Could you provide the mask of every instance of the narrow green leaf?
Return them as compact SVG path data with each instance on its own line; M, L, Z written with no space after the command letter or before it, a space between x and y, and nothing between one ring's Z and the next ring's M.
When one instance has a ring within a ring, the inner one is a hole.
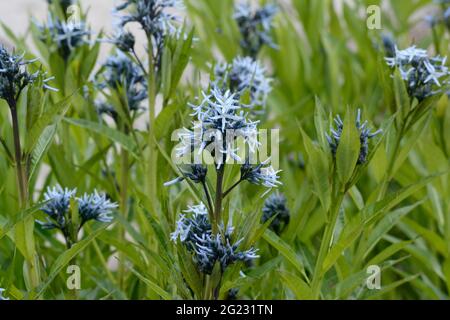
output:
M339 145L337 149L336 156L337 173L340 180L343 185L347 184L352 176L357 163L360 151L360 135L356 127L355 122L355 117L348 107L346 116L344 120L343 130L340 139Z
M266 229L265 233L264 233L263 237L268 243L279 251L281 255L285 258L307 279L305 272L303 263L292 248L285 242L273 232L270 229Z
M135 151L136 147L133 139L130 137L115 129L109 127L100 123L93 122L88 120L80 119L68 118L64 118L64 121L73 125L90 130L103 136L119 144L128 151L136 157Z
M98 236L110 225L104 224L99 228L91 233L84 239L80 241L75 244L71 248L67 250L58 257L50 269L49 274L46 280L40 287L37 293L34 297L34 299L38 299L46 290L50 284L51 284L62 269L68 264L81 252Z

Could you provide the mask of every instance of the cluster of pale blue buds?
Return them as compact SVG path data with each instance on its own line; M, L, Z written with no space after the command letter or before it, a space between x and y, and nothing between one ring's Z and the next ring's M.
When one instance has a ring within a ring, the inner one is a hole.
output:
M35 22L37 27L40 32L40 39L45 43L56 46L56 48L63 59L67 60L75 49L86 44L90 44L90 39L91 31L84 21L78 21L77 23L67 22L49 13L46 25Z
M361 122L361 111L359 108L358 110L355 124L360 134L360 151L357 163L359 164L363 164L366 162L369 151L369 140L376 136L382 132L381 128L375 132L371 132L371 130L368 126L368 121ZM330 127L331 135L326 134L327 139L334 157L336 156L337 151L340 141L344 127L344 123L339 115L333 120L336 126L335 128Z
M241 2L236 5L234 16L233 16L237 23L242 37L241 46L246 55L256 58L263 45L267 45L273 48L277 48L277 46L274 42L271 35L274 17L278 11L278 7L273 4L268 4L261 8L253 9L251 4L248 2Z
M69 226L72 221L70 210L71 201L75 201L78 207L78 212L80 219L80 228L87 222L91 220L95 220L100 222L109 223L113 220L112 212L118 205L110 201L105 194L101 194L96 191L90 195L86 193L80 197L76 197L76 189L61 188L60 186L50 188L50 186L44 194L44 203L41 209L44 213L48 215L46 222L38 221L44 229L60 229L67 238Z
M412 46L403 50L399 50L396 46L394 56L385 58L389 67L398 69L402 78L406 83L409 96L412 98L416 98L419 102L431 96L447 92L449 83L450 72L446 64L446 57L442 57L438 56L430 57L426 50Z
M236 94L238 98L243 98L247 93L248 97L247 101L240 99L243 105L251 109L255 109L258 107L265 107L268 96L272 89L271 84L272 80L266 74L266 68L262 66L259 62L250 57L238 57L233 60L231 64L223 63L217 64L214 69L214 79L211 85L227 90L227 89Z
M209 220L208 211L203 203L198 204L200 205L191 206L181 214L178 220L176 230L170 235L173 241L180 241L187 249L193 255L193 259L201 273L211 274L216 263L220 263L222 273L230 265L236 262L248 262L257 258L256 249L252 248L244 251L238 250L243 239L233 242L232 238L233 228L230 224L226 229L222 228L221 232L214 234Z

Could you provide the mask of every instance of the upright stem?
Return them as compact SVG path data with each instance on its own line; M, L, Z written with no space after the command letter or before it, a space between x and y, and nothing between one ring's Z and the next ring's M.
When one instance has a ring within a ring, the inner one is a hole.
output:
M129 172L129 155L126 150L122 149L121 152L121 174L120 197L120 205L122 214L124 219L127 220L128 216L128 194ZM122 290L124 289L125 269L125 256L121 251L119 257L119 284ZM124 240L125 236L125 231L123 227L119 229L120 231L120 235Z
M22 152L20 138L17 110L16 101L10 103L10 109L12 120L13 131L15 154L15 161L17 177L18 185L19 199L20 209L25 209L28 197L27 183L27 179L23 164L22 157Z
M400 147L400 146L404 131L404 130L403 126L399 131L396 138L392 152L389 158L388 165L385 178L383 179L379 194L378 195L378 199L376 200L381 200L385 195L386 194L389 183L392 179L393 172L395 168L395 164L398 154Z
M320 296L320 292L324 275L323 272L323 264L329 250L332 238L338 218L340 209L345 193L339 191L335 198L333 199L333 203L329 213L329 220L326 225L320 248L318 257L314 271L312 282L311 286L313 295L312 299L318 299Z
M17 100L13 100L8 102L10 110L12 121L14 145L14 154L15 152L14 160L16 168L17 182L19 197L19 205L21 210L26 209L28 204L28 179L23 162L22 155L22 151L20 139L20 133L17 109ZM40 282L38 262L33 246L33 248L28 248L32 252L27 252L27 256L24 268L25 278L30 280L30 284L32 288L37 288ZM17 226L24 229L24 242L29 243L28 238L33 237L34 221L29 222L23 221Z
M63 231L64 236L66 240L66 244L67 250L71 249L73 245L77 243L78 237L79 228L71 228L68 230L73 230L71 231ZM69 299L74 300L78 300L79 296L78 295L78 290L74 288L75 289L69 289ZM76 256L70 260L69 264L72 265L77 265L77 261Z
M149 172L149 192L150 198L152 202L153 209L155 209L157 199L156 192L156 174L157 176L156 164L157 158L155 140L155 134L156 104L156 87L155 70L155 66L153 56L153 46L151 36L148 36L148 62L149 66L148 75L148 89L149 111L149 143L150 151Z
M222 209L223 193L223 188L224 168L224 164L223 162L217 170L216 169L217 174L216 189L216 195L215 202L214 215L215 223L213 223L213 232L217 232L218 230L218 225L220 221Z
M202 185L207 199L208 209L211 215L215 214L214 213L214 209L212 203L211 197L209 192L208 187L205 181L202 181Z

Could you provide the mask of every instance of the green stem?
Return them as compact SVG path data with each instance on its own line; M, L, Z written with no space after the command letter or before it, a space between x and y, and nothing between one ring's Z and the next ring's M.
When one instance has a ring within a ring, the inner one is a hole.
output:
M204 275L204 285L203 300L210 300L211 294L211 280L209 275Z
M129 155L127 151L123 149L121 152L121 176L120 197L120 201L121 211L124 218L126 221L128 218L128 194L129 172ZM119 285L122 290L124 290L125 282L125 273L126 269L125 264L125 255L120 251L119 258ZM120 231L120 235L124 240L125 236L125 230L123 226L121 226Z
M339 191L334 200L328 216L329 216L329 220L326 225L320 248L318 257L314 271L311 287L312 289L313 299L318 299L320 296L320 292L324 275L323 271L323 267L324 261L328 253L330 247L336 224L338 219L340 208L342 204L345 193Z
M391 154L388 161L388 166L385 177L382 182L378 196L377 200L381 200L385 195L387 191L388 186L393 177L395 167L395 163L400 149L400 146L404 131L404 127L401 127L399 131L395 140L394 146L391 152Z
M66 241L66 246L67 250L70 250L73 246L73 245L77 243L79 230L81 229L81 226L77 227L73 225L73 221L70 226L63 230L62 231ZM69 289L69 300L78 300L78 290L76 289ZM76 257L75 257L70 260L69 265L77 265L77 261Z
M19 205L21 210L27 209L28 203L28 179L22 157L22 151L20 137L20 133L17 108L17 100L11 100L9 104L12 121L14 145L14 160L16 168L17 182L19 197ZM31 247L27 248L27 255L24 268L25 278L30 280L30 284L31 288L38 288L40 281L38 260L35 251L34 245ZM23 221L17 226L24 229L24 242L29 243L28 236L33 240L34 225L34 221L29 222Z
M222 210L223 194L223 188L224 168L224 163L220 165L220 167L215 171L217 172L216 191L215 203L214 212L214 220L215 220L212 227L214 233L218 232L218 225L220 222Z
M242 179L239 180L231 186L228 190L223 193L223 198L224 198L235 188L242 182Z
M19 127L17 110L16 101L10 105L11 116L12 118L13 133L15 153L15 161L17 177L19 197L19 204L21 209L24 209L26 207L28 195L27 194L27 180L23 164L22 157L22 151L21 147Z
M202 185L207 199L208 208L210 215L214 214L214 209L212 203L211 197L209 192L208 189L207 185L205 181L202 181Z
M149 193L154 211L156 208L155 206L157 201L156 188L156 179L157 171L156 164L157 160L155 134L156 104L156 89L155 68L153 54L153 47L151 39L151 35L147 37L148 49L148 62L149 66L148 75L148 89L149 111L149 144L150 150L149 173L148 171L149 179Z

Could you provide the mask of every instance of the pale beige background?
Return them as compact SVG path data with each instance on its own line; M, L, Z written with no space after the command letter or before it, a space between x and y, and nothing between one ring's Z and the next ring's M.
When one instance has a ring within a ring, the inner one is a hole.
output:
M25 32L31 16L36 18L41 21L46 19L47 11L47 0L0 0L0 21L13 28L15 32L21 34ZM120 3L119 1L111 0L79 0L83 8L90 8L88 18L89 22L96 31L104 28L111 30L112 22L111 11L115 4ZM0 33L3 37L3 32Z

